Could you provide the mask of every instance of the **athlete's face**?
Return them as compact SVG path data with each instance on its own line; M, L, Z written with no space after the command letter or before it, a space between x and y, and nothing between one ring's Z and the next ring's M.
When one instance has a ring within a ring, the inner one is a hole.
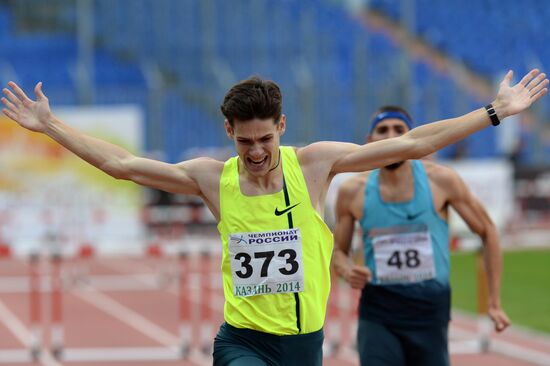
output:
M234 141L237 152L246 170L251 174L258 177L266 175L271 169L277 166L279 156L280 136L285 132L285 116L282 115L279 123L275 124L273 119L255 119L248 121L234 121L234 125L232 128L227 120L225 126L228 137Z
M405 122L400 119L392 118L387 119L383 120L377 124L372 132L368 137L368 142L372 142L400 136L409 131L409 128ZM384 167L389 170L394 170L398 168L403 165L403 161L394 163Z
M405 122L400 119L392 118L387 119L383 120L377 124L372 132L368 137L368 142L372 142L386 139L400 136L409 131L409 129Z

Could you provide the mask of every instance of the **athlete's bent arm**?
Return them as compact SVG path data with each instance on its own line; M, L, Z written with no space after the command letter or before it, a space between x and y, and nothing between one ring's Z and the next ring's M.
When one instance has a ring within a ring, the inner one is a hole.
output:
M131 180L139 184L175 193L201 195L200 182L202 172L213 171L204 167L207 164L219 166L223 163L207 158L196 159L176 164L171 164L135 156L123 148L99 139L84 134L66 124L55 116L50 109L48 100L41 90L42 83L38 83L35 89L36 101L30 100L17 84L11 82L7 84L14 90L4 89L2 101L7 108L3 110L4 114L23 127L36 132L44 133L69 150L84 160L113 177L119 179Z
M337 274L343 278L350 284L352 288L361 289L371 280L371 273L367 267L356 265L351 261L349 257L351 245L355 227L355 218L351 209L353 201L357 194L357 182L353 178L343 183L338 192L335 211L336 211L336 225L334 231L334 251L332 261L333 267Z
M471 230L481 237L484 247L483 253L484 265L487 273L487 277L489 293L489 315L494 323L496 331L502 331L510 325L510 321L506 313L502 310L500 298L500 291L502 264L502 258L498 233L496 227L490 217L481 203L474 197L458 174L450 169L446 169L443 187L449 195L449 203L464 220Z

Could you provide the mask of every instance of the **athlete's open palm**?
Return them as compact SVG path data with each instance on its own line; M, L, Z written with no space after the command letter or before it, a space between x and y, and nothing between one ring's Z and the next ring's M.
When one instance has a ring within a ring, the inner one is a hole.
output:
M0 98L5 107L2 111L5 115L24 127L32 131L43 132L46 127L46 123L51 115L48 99L42 92L42 84L40 81L35 87L36 101L30 100L20 87L15 82L9 82L8 85L13 91L7 88L2 89L5 97Z
M506 75L500 84L500 87L496 98L495 103L502 107L504 116L498 116L503 117L516 114L526 109L540 98L547 93L547 88L549 81L544 73L540 73L539 69L533 69L521 79L521 81L515 85L511 86L510 83L514 73L510 70Z

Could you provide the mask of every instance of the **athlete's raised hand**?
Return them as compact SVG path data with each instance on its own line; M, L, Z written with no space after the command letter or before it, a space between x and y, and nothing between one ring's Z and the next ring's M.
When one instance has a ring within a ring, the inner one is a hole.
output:
M488 309L488 314L494 324L494 327L497 332L501 332L505 330L511 323L506 313L499 307L492 307Z
M372 275L368 267L356 265L352 265L348 270L345 276L345 280L349 283L352 288L357 289L363 289L366 284L372 280Z
M5 115L13 120L23 127L36 132L44 132L46 128L46 122L50 119L51 115L48 99L42 92L42 82L37 83L35 90L36 101L31 100L15 82L10 81L8 85L12 90L4 87L3 92L4 96L1 100L5 107L2 111Z
M547 93L549 81L546 77L546 74L542 73L537 69L533 69L520 80L516 85L510 86L514 72L510 70L505 76L501 83L497 96L493 104L499 118L502 119L508 116L514 115L521 112L529 107L540 98Z

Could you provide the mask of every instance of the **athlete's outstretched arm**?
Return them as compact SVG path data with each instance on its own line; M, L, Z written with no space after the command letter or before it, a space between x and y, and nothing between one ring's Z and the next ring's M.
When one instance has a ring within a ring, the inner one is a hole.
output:
M466 185L457 173L448 168L443 168L440 185L448 193L448 202L463 219L472 231L479 235L483 243L483 257L487 278L489 293L489 315L493 322L496 331L500 332L507 328L510 324L510 320L502 308L501 303L500 290L502 266L502 259L499 236L496 227L483 206L473 195L469 190Z
M352 144L344 144L325 142L311 145L303 148L305 155L309 155L330 165L330 173L353 172L364 171L385 166L400 161L411 159L417 159L430 154L448 145L456 142L490 125L491 121L487 112L483 107L465 115L428 124L415 128L402 136L366 144L361 146ZM522 112L547 93L548 80L544 74L535 69L523 77L521 81L514 86L510 85L513 73L509 71L502 81L496 98L492 104L500 120L512 115ZM306 149L311 151L306 154Z
M42 83L38 83L35 88L36 101L31 100L27 96L15 82L8 82L9 87L13 90L4 87L3 92L5 97L0 98L5 107L3 113L23 127L35 132L44 133L84 160L113 177L119 179L131 180L139 184L175 193L201 195L199 171L209 171L203 168L205 164L222 164L213 160L204 158L173 164L137 157L120 147L102 140L86 135L69 126L59 119L51 112L48 99L42 91Z
M343 278L350 284L352 288L361 289L371 280L371 272L367 267L354 264L349 256L354 232L356 219L351 209L353 201L358 191L358 186L356 178L353 178L343 183L338 192L335 211L336 221L336 225L334 231L334 251L332 261L332 265L337 274Z

